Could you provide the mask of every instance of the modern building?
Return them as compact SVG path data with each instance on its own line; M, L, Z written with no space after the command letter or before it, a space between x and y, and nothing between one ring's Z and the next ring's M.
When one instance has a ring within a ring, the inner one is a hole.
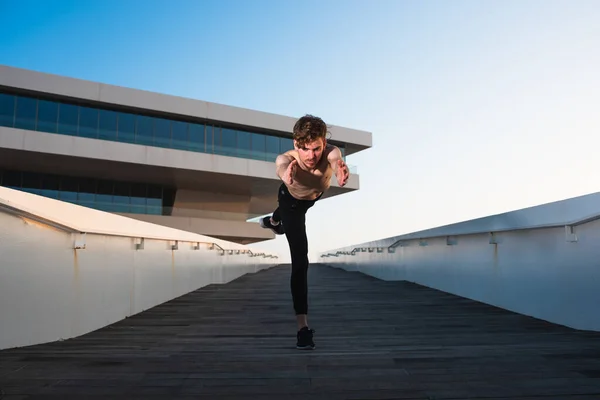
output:
M275 174L274 161L278 154L292 148L291 132L296 118L190 99L75 79L0 65L0 185L18 189L146 221L245 244L271 239L275 235L256 224L256 218L271 212L276 205L277 186L281 183ZM340 147L346 156L371 147L373 138L370 132L332 126L330 142ZM334 196L359 189L359 176L352 169L348 184L341 189L333 179L331 189L324 197Z

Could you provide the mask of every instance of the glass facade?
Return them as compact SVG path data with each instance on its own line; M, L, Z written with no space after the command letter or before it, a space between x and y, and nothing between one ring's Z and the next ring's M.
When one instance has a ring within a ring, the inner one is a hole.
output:
M77 104L61 100L59 101L17 94L0 93L0 126L9 127L82 137L207 153L274 162L277 155L293 148L292 139L249 130L234 129L223 125L165 118L142 113L126 112ZM345 158L343 145L338 145Z
M162 215L168 213L172 209L175 196L175 190L171 188L141 183L135 183L65 176L50 174L0 169L0 186L32 193L104 211L113 212Z

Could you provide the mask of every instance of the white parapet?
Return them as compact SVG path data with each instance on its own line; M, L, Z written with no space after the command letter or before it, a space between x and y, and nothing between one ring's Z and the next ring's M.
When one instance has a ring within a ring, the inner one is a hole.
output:
M210 284L223 284L244 275L277 265L277 255L251 249L247 246L170 228L2 187L0 187L0 321L0 349L17 347L73 338L100 328Z
M327 251L321 254L321 263L348 270L357 271L386 280L405 280L443 291L558 324L578 329L600 331L600 313L595 309L600 302L600 192L570 199L398 236Z

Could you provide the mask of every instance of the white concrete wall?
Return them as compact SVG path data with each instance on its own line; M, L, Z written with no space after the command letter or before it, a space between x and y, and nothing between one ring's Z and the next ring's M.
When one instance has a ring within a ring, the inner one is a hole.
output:
M578 329L600 331L600 313L595 309L600 302L600 220L593 218L600 215L600 195L595 194L452 225L454 230L445 227L389 238L325 252L320 259L325 264L371 275L386 280L405 280L555 323ZM400 241L400 247L388 248ZM508 221L513 221L512 229ZM354 255L349 254L355 249Z
M267 253L255 257L240 252L251 250L246 246L163 227L46 198L0 187L0 322L0 349L30 345L75 337L100 328L207 285L226 283L247 273L252 273L277 265L278 259ZM143 237L143 249L135 246ZM210 250L210 243L219 245Z

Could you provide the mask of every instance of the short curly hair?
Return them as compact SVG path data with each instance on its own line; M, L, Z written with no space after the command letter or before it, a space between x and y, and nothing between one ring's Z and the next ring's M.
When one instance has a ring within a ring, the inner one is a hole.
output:
M295 124L293 130L293 138L299 146L302 146L320 138L326 139L326 136L329 131L327 126L321 118L308 114L300 118Z

